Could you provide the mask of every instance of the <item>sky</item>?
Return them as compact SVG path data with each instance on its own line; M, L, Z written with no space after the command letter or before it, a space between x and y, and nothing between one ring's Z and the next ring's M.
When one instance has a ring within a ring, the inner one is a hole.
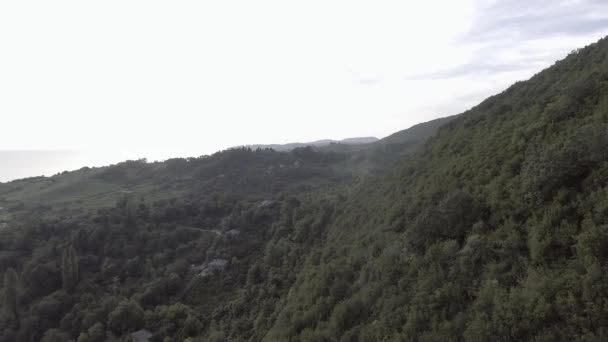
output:
M264 143L283 143L366 136L382 137L421 122L462 112L519 80L525 80L576 49L589 44L608 34L608 0L535 0L315 1L235 1L157 1L153 0L41 1L0 1L0 137L0 181L78 168L83 165L96 166L144 157L152 161L181 156L198 156L238 145ZM40 151L53 151L48 161Z

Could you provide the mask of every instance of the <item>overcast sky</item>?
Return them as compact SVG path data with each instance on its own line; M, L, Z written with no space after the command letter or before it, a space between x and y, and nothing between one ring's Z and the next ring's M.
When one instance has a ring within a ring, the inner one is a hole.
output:
M104 163L125 158L147 157L153 160L176 156L198 156L236 145L258 143L279 143L362 136L381 137L424 121L461 112L518 80L524 80L568 54L572 50L592 43L608 33L608 0L524 0L486 1L474 0L376 1L263 1L128 1L50 1L0 1L0 150L72 150L101 151L86 163Z

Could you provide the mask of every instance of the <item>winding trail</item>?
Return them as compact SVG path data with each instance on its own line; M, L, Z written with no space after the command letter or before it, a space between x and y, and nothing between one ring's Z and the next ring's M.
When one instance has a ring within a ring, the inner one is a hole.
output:
M217 236L222 236L223 234L222 232L216 229L207 229L194 227L188 226L179 226L180 228L184 228L186 229L199 231L204 232L212 233L216 235Z

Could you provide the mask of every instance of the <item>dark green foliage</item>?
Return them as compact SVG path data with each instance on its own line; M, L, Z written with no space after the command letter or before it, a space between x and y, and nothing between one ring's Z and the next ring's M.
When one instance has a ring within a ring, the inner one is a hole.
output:
M144 322L144 311L138 303L131 300L122 300L114 310L109 313L108 318L108 327L113 332L119 335L127 331L134 331L140 329Z
M604 161L608 158L608 124L603 123L585 125L579 128L570 136L554 145L548 145L524 162L523 171L525 176L523 185L528 192L527 197L537 204L546 200L561 188L571 188L576 186Z
M17 274L13 268L9 268L4 275L4 307L8 314L10 314L13 318L18 320L19 315L18 308L18 298L17 294L18 284L18 278Z
M135 228L137 223L138 209L136 199L132 196L128 196L126 195L117 201L117 208L123 212L123 217L124 217L123 221L126 228ZM141 209L145 209L145 207Z
M98 322L90 327L86 332L82 332L78 337L77 342L104 342L106 339L106 334L105 329L102 323Z
M608 290L605 286L606 244L608 173L608 93L607 64L608 40L604 40L572 55L524 83L519 83L448 123L422 149L381 182L372 183L359 189L330 229L328 241L319 249L321 257L311 254L297 284L265 340L320 340L334 336L352 340L459 341L516 341L603 340L607 338ZM347 292L329 290L331 285L344 288L332 275L349 268L357 270ZM363 300L368 311L362 319L350 319L345 306L354 299ZM332 299L337 292L341 294L337 303Z
M62 278L63 290L68 293L72 293L75 289L78 283L79 279L79 262L75 252L74 248L70 246L69 248L63 251L61 264Z
M437 205L423 211L416 219L408 231L407 238L410 242L411 247L420 251L424 251L426 247L439 240L452 239L462 242L468 232L474 223L482 218L482 209L475 199L465 192L460 191L456 191L446 195Z
M68 340L69 339L69 335L60 331L61 330L55 329L50 329L45 332L45 333L41 341L42 342L64 342Z

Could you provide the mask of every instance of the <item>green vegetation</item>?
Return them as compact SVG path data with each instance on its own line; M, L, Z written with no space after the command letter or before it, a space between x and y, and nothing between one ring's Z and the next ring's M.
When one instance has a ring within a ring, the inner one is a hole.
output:
M367 341L390 340L432 341L455 340L480 341L508 340L513 341L606 340L608 290L606 286L606 238L608 175L608 41L604 40L572 55L526 82L518 83L499 95L492 97L443 127L428 143L387 177L357 191L345 206L346 210L331 226L326 243L307 260L298 283L290 290L290 294L266 340L324 340ZM331 288L344 278L347 284L335 295Z
M62 261L61 265L63 290L67 293L72 293L76 288L79 278L78 280L79 275L78 274L79 262L76 256L75 250L71 247L63 251L62 257Z
M13 268L9 268L5 273L4 280L4 302L7 313L11 318L18 322L18 309L17 286L17 274Z
M126 341L133 332L146 328L162 341L604 341L608 336L608 43L606 39L574 53L527 81L518 83L463 114L418 126L374 143L347 147L337 144L319 148L298 148L290 152L242 148L197 158L171 160L161 163L131 161L101 169L86 169L53 177L24 180L0 185L0 204L10 212L9 228L0 230L0 265L5 272L2 292L5 308L0 319L0 341Z

